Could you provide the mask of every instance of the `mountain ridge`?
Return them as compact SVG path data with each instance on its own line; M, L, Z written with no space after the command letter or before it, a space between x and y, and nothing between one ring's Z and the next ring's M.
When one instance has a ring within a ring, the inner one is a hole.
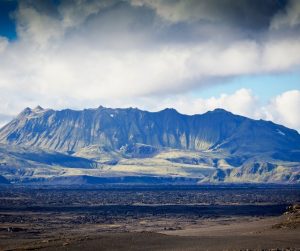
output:
M216 109L202 114L186 115L169 108L156 112L143 111L136 108L106 108L102 106L92 109L77 110L67 109L56 111L38 106L34 109L25 108L17 117L0 129L0 175L10 182L23 182L44 181L50 183L55 180L70 182L84 180L75 176L91 176L100 181L97 177L129 177L134 176L133 180L138 181L154 180L146 177L181 177L185 180L197 180L201 183L245 183L249 182L288 183L300 183L300 136L297 131L274 123L270 121L256 120L234 114L223 109Z
M151 112L140 110L136 108L106 108L101 106L95 109L74 110L68 109L57 111L50 109L44 109L38 106L34 109L26 108L12 121L0 129L0 143L36 146L48 148L52 150L65 151L73 151L89 145L99 144L114 149L118 149L129 143L139 143L161 147L169 147L179 149L202 150L207 150L230 144L234 149L234 143L240 135L234 136L238 130L243 133L243 137L249 141L249 135L244 135L249 129L253 131L253 127L258 127L263 131L260 133L266 135L270 133L262 127L267 127L273 129L273 134L269 137L276 137L280 141L285 141L283 136L289 137L288 144L295 143L293 138L297 138L295 147L300 141L300 136L296 130L291 129L267 121L250 119L239 115L235 115L225 110L219 108L202 114L188 115L181 114L174 109L169 108L156 112ZM259 132L256 128L252 136ZM284 134L279 136L278 132ZM285 142L281 148L285 146Z

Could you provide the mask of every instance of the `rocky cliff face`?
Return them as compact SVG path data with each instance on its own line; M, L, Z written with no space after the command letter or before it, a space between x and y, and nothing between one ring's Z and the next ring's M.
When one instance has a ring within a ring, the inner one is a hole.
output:
M34 109L27 108L14 119L0 130L0 143L14 145L31 146L66 152L74 152L91 145L96 145L114 150L118 150L127 145L138 143L160 148L165 147L178 149L197 150L213 150L224 149L232 153L241 152L245 153L272 152L281 158L288 158L291 154L298 160L299 156L298 151L300 147L300 135L294 130L262 120L254 120L244 117L235 115L222 109L218 109L201 115L190 116L181 114L173 109L167 109L157 112L149 112L131 108L125 109L113 109L101 107L97 109L88 109L77 111L68 109L59 111L38 107Z
M173 109L167 109L157 112L149 112L131 108L125 109L113 109L101 107L97 109L88 109L77 111L68 109L59 111L38 107L34 109L27 108L14 119L0 130L0 182L20 183L49 181L50 183L58 179L63 183L82 182L81 177L90 176L98 182L103 182L103 178L116 177L111 181L119 181L123 177L131 177L138 182L152 182L153 177L174 182L181 182L204 183L208 182L243 183L253 182L258 183L300 183L300 136L297 131L264 120L254 120L244 117L235 115L222 109L218 109L199 115L190 116L181 114Z

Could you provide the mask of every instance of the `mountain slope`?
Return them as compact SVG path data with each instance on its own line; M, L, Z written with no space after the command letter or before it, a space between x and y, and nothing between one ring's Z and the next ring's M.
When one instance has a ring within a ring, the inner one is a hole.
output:
M300 150L300 135L294 130L267 121L250 119L219 109L200 115L189 116L181 114L173 109L166 109L159 112L149 112L131 108L127 109L113 109L101 107L97 109L86 109L82 111L66 110L59 111L47 110L38 107L34 109L27 108L14 119L0 130L0 143L6 144L31 146L66 152L74 152L91 145L96 145L110 149L117 150L129 144L138 143L161 148L163 147L192 150L213 150L224 149L232 153L237 152L259 153L263 152L284 153L288 154L292 151ZM300 154L294 154L297 162Z
M159 112L149 112L131 108L127 109L113 109L101 107L97 109L88 109L81 111L68 110L57 111L38 107L34 109L27 108L14 119L0 130L0 175L10 183L81 184L103 182L113 182L120 183L126 177L125 181L136 183L152 182L199 183L213 183L217 182L296 183L300 183L300 136L297 131L264 120L254 120L244 117L235 115L222 109L218 109L199 115L190 116L181 114L173 109L166 109Z
M71 168L86 168L88 169L97 167L97 162L92 160L80 157L72 156L65 154L60 153L49 150L47 151L37 148L28 147L12 146L0 144L0 165L3 170L3 167L9 167L20 166L27 167L50 166L59 166Z

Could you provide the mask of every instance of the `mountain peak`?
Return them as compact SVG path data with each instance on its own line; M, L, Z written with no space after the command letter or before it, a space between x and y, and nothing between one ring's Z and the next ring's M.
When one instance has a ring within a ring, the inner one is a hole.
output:
M48 111L42 108L42 107L38 105L39 106L37 106L33 109L29 108L31 107L26 107L18 116L19 118L26 117L30 117L38 115L41 115L45 112L43 111Z
M292 130L262 121L257 121L241 116L233 114L223 109L218 108L204 114L192 116L182 114L171 108L167 108L158 112L147 113L136 108L99 108L101 112L95 109L76 111L70 110L54 111L38 106L34 109L26 108L16 119L0 130L0 143L43 146L58 151L75 151L90 145L101 145L114 149L118 149L124 145L131 143L140 143L157 147L167 147L179 149L202 150L225 148L229 151L245 150L255 152L292 149L299 149L300 136ZM10 135L19 135L16 139ZM58 138L62 143L58 144Z
M27 107L18 115L21 116L26 116L32 113L32 109L28 107Z
M172 108L166 108L162 110L159 112L163 112L174 113L178 113L178 111L176 109Z
M35 107L32 111L37 112L45 110L39 105Z
M220 112L225 113L230 113L230 112L224 109L220 108L217 108L215 109L211 112L218 113L222 113Z

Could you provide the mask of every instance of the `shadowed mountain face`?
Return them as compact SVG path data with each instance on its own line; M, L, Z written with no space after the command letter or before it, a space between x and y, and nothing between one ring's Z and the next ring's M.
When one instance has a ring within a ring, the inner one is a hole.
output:
M138 143L160 148L165 147L178 149L197 150L215 150L220 149L227 150L231 153L242 152L260 153L265 152L275 152L277 156L289 154L289 151L300 150L300 135L294 130L266 121L249 119L245 117L235 115L222 109L218 109L201 115L190 116L181 114L173 109L166 109L159 112L149 112L131 108L127 109L113 109L101 107L97 109L87 109L82 111L66 110L59 111L47 110L38 107L34 109L27 108L12 121L0 130L0 143L6 144L31 146L66 152L74 152L91 145L97 145L114 150L118 150L127 145Z

